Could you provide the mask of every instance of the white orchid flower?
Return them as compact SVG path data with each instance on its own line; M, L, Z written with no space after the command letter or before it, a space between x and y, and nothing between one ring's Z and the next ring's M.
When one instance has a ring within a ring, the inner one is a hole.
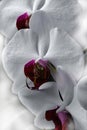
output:
M11 39L11 38L15 33L18 30L25 28L31 28L33 31L38 33L41 35L43 32L44 36L50 29L54 27L58 27L67 31L68 32L72 32L76 27L76 17L79 11L79 6L77 0L41 0L2 0L0 6L0 32L9 39ZM38 32L37 31L38 29Z
M12 89L15 94L18 94L19 98L24 105L33 113L36 115L40 110L39 109L39 108L43 108L49 104L57 104L61 107L56 111L58 112L62 111L65 107L71 103L73 96L73 92L75 84L74 80L71 78L74 77L76 81L81 77L84 67L84 56L81 48L80 45L75 42L66 32L59 30L56 28L50 31L50 38L48 47L47 49L47 44L44 43L44 40L42 43L39 41L38 36L36 33L29 29L23 30L21 30L15 34L15 35L5 48L3 52L3 54L2 58L4 67L8 75L13 81L13 85Z

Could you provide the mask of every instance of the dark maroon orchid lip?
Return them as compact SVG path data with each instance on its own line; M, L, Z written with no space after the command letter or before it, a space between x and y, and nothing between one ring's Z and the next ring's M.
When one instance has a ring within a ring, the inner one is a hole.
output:
M31 16L30 14L29 16L27 12L23 14L18 17L16 22L16 26L18 30L22 29L26 29L29 28L29 23Z
M48 66L48 64L49 62L45 60L40 59L37 61L35 61L34 59L25 64L24 69L24 73L26 77L26 86L30 89L34 90L37 89L38 90L40 86L44 83L49 82L53 82L54 80L50 72L50 70ZM29 78L34 84L34 86L30 87L27 82L27 78Z
M73 127L73 130L75 130L74 121L71 114L67 111L65 110L62 111L57 114L56 111L59 107L58 105L55 109L50 110L46 111L45 116L46 120L49 121L53 121L55 125L55 130L69 130L72 128L68 129L69 124L71 123L74 125L70 127Z

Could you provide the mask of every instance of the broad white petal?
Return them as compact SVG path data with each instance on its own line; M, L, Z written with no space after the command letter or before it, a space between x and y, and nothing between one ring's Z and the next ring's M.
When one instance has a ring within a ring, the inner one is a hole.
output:
M47 35L48 32L46 31L49 31L51 27L51 26L55 26L56 25L52 25L52 23L49 18L49 16L45 13L47 12L41 11L35 11L37 12L33 13L32 18L31 16L30 23L29 24L31 29L38 33L40 36L45 35L45 32Z
M29 0L23 1L25 0L14 0L16 1L12 0L7 1L9 0L3 0L2 2L1 0L0 11L0 32L5 36L10 39L11 39L11 37L15 34L17 30L16 25L16 21L19 16L26 12L29 12L27 13L31 12L29 6L31 3Z
M18 75L20 68L23 68L26 63L33 59L37 59L38 57L37 42L38 39L35 33L28 29L24 30L18 31L8 44L5 48L3 52L2 57L3 65L7 73L10 77L12 79L16 78L17 74Z
M67 33L62 30L58 30L57 28L53 29L52 29L50 33L50 45L47 53L44 58L49 59L49 60L56 68L59 64L59 66L63 66L64 69L74 77L75 77L77 81L81 76L83 72L84 66L84 57L83 52L81 46L72 39Z
M38 34L39 38L39 45L38 46L39 54L42 58L46 53L47 52L49 45L49 41L50 43L49 38L49 32L52 25L51 26L52 23L50 21L49 16L47 16L47 14L43 11L38 11L34 13L31 18L30 21L29 25L32 30Z
M77 3L77 0L60 0L62 1L57 0L51 1L53 0L46 0L44 7L46 9L47 9L51 10L57 8L55 9L62 8L63 8L70 5L70 6L74 6L72 5Z
M43 10L46 12L49 17L50 21L51 21L53 22L53 26L54 24L56 28L57 27L61 29L63 29L68 32L72 34L75 30L78 25L77 24L77 19L80 12L80 6L77 0L60 0L62 1L58 0L46 0L45 4L42 9Z
M12 86L12 92L15 94L17 94L19 90L20 91L26 84L26 76L24 74L23 68L22 70L20 70L18 75L17 75L15 80L14 81L13 85Z
M57 84L58 89L60 92L63 99L63 101L60 107L57 111L58 112L62 111L65 107L71 103L74 95L74 89L75 83L73 79L72 79L68 73L61 68L58 68L55 79Z
M87 110L87 76L86 76L82 78L79 82L77 86L78 86L77 92L77 96L80 103L83 108Z
M57 92L57 88L54 84L54 87L52 83L52 86L50 88L42 90L31 90L29 89L25 86L19 91L18 96L23 105L35 115L36 115L43 109L47 106L53 104L54 104L55 107L55 104L61 105L61 102L58 91ZM48 84L45 83L44 86L50 85L50 83Z

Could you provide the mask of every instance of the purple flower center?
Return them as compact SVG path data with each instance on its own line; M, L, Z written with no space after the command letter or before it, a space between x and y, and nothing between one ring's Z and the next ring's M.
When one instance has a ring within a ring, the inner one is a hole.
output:
M26 13L25 13L21 15L17 18L16 26L18 30L23 29L29 28L29 21L31 17L31 15L28 15L27 11Z
M54 108L56 109L46 111L45 116L46 120L49 121L53 121L55 125L55 130L70 130L70 129L74 130L74 128L75 128L73 119L70 113L65 110L61 112L60 111L57 115L56 110L60 107ZM68 127L71 122L72 124L69 129L69 127Z
M29 61L26 65L25 63L24 70L24 72L25 76L31 80L34 84L34 88L32 85L32 89L38 89L43 83L51 81L54 81L51 75L50 70L48 66L48 61L44 61L40 59L40 61L39 59L36 63L35 60L33 60ZM31 88L28 86L28 85L27 83L27 87Z

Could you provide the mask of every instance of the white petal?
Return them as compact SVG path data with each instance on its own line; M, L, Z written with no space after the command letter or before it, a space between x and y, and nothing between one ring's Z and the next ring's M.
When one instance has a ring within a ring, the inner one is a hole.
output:
M87 116L86 111L79 103L78 99L77 98L77 93L78 89L77 85L74 89L74 97L72 102L67 108L67 110L71 113L75 123L75 130L83 130L81 129L86 130L87 128Z
M19 70L19 74L15 77L17 78L15 79L13 84L12 87L12 92L15 94L17 94L19 90L20 91L22 88L23 87L24 87L26 83L26 78L24 74L24 71L22 69L20 72Z
M78 86L77 93L78 99L82 107L87 110L87 76L86 76L82 78L79 82L77 86Z
M54 105L55 104L50 104L49 106L49 104L43 109L42 109L36 117L34 121L35 126L41 129L54 129L55 127L54 123L52 122L54 121L47 121L45 117L45 115L46 111L51 110L56 108L56 104Z
M29 25L32 30L38 34L39 38L39 46L38 44L39 55L42 57L45 55L48 49L49 45L49 31L51 27L52 26L50 20L48 15L47 17L47 14L43 11L38 11L34 13L31 18L30 21Z
M42 90L50 88L51 86L55 86L55 82L46 82L45 85L43 83L39 88L39 90Z
M76 29L77 25L77 18L79 17L77 17L80 11L80 6L77 0L60 0L62 1L58 0L46 0L45 4L42 9L43 10L46 12L50 19L50 21L53 21L53 26L55 23L55 27L59 27L57 28L63 29L68 32L72 34L75 29Z
M74 92L74 88L75 84L74 80L70 77L68 73L61 68L58 68L58 70L55 78L57 85L58 89L60 92L62 96L63 100L63 101L60 107L57 111L58 112L62 111L65 107L71 103L73 98Z
M9 0L4 0L1 2L0 9L0 32L8 38L11 39L11 37L15 34L17 30L16 25L16 21L19 16L24 13L27 12L29 13L30 11L29 5L31 4L31 2L29 3L29 0L23 1L25 0L14 0L16 1L12 0L7 1Z
M75 4L78 2L75 0L60 0L62 1L57 0L51 1L53 0L46 0L44 7L45 8L50 10L53 9L55 10L55 8L61 8L71 5L72 7L74 3Z
M76 79L77 81L80 78L83 72L84 66L84 57L81 46L72 39L67 33L62 30L58 30L57 28L53 29L52 29L50 33L50 45L47 53L45 57L43 58L49 59L49 60L56 68L59 64L59 66L63 66L63 67L67 72L68 70L68 73L72 74Z
M53 104L54 104L55 107L55 104L58 105L62 104L61 103L61 102L58 91L57 90L56 86L51 86L50 88L42 90L32 90L28 89L25 85L24 88L21 89L18 94L19 98L23 105L35 115L36 115L43 109L47 106ZM44 87L46 84L45 82Z
M28 29L24 30L22 30L17 32L13 38L5 48L2 55L2 59L4 67L7 73L10 77L12 79L16 78L17 74L18 75L20 68L23 68L26 63L33 59L37 59L38 57L37 42L38 39L35 33Z
M51 20L50 22L49 16L45 13L47 12L41 11L36 11L32 16L30 20L30 23L29 24L31 29L38 33L38 34L42 36L43 34L44 36L46 32L47 35L47 31L49 31L52 25ZM54 26L54 25L53 24L53 26Z

